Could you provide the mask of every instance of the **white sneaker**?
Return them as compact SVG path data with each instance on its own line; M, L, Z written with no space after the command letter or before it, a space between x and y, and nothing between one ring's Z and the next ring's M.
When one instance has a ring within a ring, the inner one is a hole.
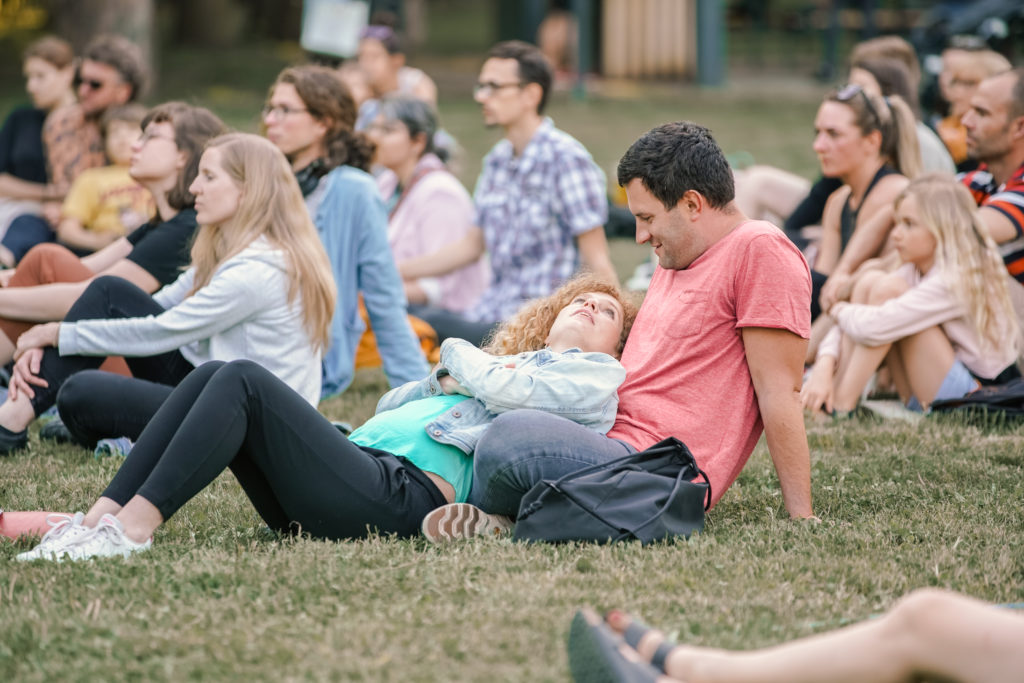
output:
M55 559L54 554L85 536L92 532L92 529L83 526L84 516L83 512L77 512L73 515L56 513L48 515L46 521L52 527L42 538L39 544L31 550L18 554L15 558L20 561L30 561L38 559Z
M423 534L430 542L437 543L460 539L467 539L481 535L499 536L507 534L514 527L514 522L506 516L486 513L479 508L468 503L450 503L433 510L424 517L421 528Z
M82 537L74 543L66 546L55 556L59 560L68 559L76 561L100 557L127 557L132 554L148 550L152 544L151 538L142 543L137 543L128 538L124 533L124 526L115 516L108 514L104 514L95 528L87 535Z

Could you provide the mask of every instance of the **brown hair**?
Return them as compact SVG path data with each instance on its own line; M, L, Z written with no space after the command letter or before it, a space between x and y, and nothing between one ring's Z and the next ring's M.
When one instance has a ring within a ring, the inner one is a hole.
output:
M102 134L106 136L109 125L113 122L122 122L132 124L141 128L141 123L144 119L147 113L146 108L139 104L131 103L125 105L110 107L101 115L99 123Z
M145 88L148 76L147 71L141 49L134 43L123 36L115 35L103 35L93 40L86 48L82 56L83 60L89 60L108 65L118 71L123 81L130 86L131 93L129 100L135 100Z
M896 35L884 35L863 41L855 45L851 53L850 59L851 63L857 62L866 59L891 59L902 63L909 72L911 88L916 95L921 79L920 64L913 46L905 39Z
M28 45L23 54L23 61L32 58L39 58L59 69L63 69L72 64L74 57L72 47L67 41L51 35L42 37Z
M917 96L911 89L910 74L906 67L901 61L886 58L872 57L851 61L851 69L861 69L867 72L875 79L884 97L895 95L903 99L918 119Z
M286 68L278 77L268 93L268 99L277 84L286 83L294 87L311 115L326 125L328 129L323 142L326 152L326 164L329 169L342 165L347 165L368 171L375 146L364 134L353 131L357 116L357 107L348 89L334 70L322 66L308 65Z
M549 331L560 311L579 295L586 292L601 292L614 297L623 306L623 326L615 356L620 355L639 308L637 298L604 279L589 273L584 273L574 277L548 296L528 302L515 314L495 331L484 350L496 355L510 355L544 348Z
M520 85L524 86L534 82L540 86L542 94L537 106L537 113L540 114L544 111L552 85L553 77L553 70L548 60L537 46L521 41L514 40L497 43L489 51L487 57L498 59L513 59L517 61L520 81Z
M915 178L921 171L921 158L916 129L916 120L908 104L900 96L878 97L871 96L858 86L850 85L832 91L825 97L825 101L837 102L850 108L854 115L854 122L862 135L866 136L877 130L881 135L880 154L900 173L909 178Z
M211 138L225 133L227 129L221 120L208 109L187 104L183 102L174 101L159 105L150 110L140 124L143 130L151 123L171 123L175 132L175 143L178 149L186 154L186 161L174 186L167 195L168 204L178 211L194 206L194 197L188 189L197 174L198 164L205 145Z

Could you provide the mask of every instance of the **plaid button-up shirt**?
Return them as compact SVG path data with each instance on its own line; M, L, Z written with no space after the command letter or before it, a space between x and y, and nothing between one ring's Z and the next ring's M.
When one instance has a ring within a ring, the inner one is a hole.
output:
M498 142L484 160L483 168L475 189L476 224L483 230L492 268L492 282L474 308L467 312L467 318L479 321L498 321L512 314L527 300L547 295L573 275L577 265L576 236L602 225L607 221L607 201L604 175L585 148L571 136L555 128L550 118L546 118L518 158L508 140Z

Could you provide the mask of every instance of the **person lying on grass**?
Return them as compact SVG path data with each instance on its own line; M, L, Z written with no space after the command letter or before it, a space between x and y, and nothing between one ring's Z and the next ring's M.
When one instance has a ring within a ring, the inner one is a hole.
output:
M449 339L442 345L440 365L426 378L394 389L380 400L376 415L347 438L305 400L265 369L249 361L208 362L192 372L163 403L105 492L86 514L69 515L46 534L36 549L18 555L19 560L124 556L150 548L153 531L229 467L263 519L275 532L304 532L326 539L360 538L372 530L404 537L416 534L426 513L449 502L466 500L471 484L474 445L496 414L519 408L532 408L564 416L603 434L613 425L618 403L616 391L626 373L617 360L636 314L636 306L615 287L586 274L570 281L550 296L530 303L500 328L486 352L463 340Z
M1015 362L1022 347L1020 331L1009 293L1010 280L997 249L966 188L949 176L933 173L913 180L894 202L896 223L891 237L903 265L892 274L874 270L861 274L847 302L837 302L827 312L837 323L820 346L813 369L800 394L806 410L846 413L855 409L865 386L882 364L887 367L902 401L912 410L921 410L937 399L959 398L984 384L1001 383L1019 375Z
M570 668L575 681L685 681L689 683L793 683L827 681L834 683L869 681L893 683L926 680L989 683L1020 681L1024 665L1024 617L1019 613L947 591L926 588L911 593L880 618L767 648L742 652L683 645L668 641L662 633L645 627L628 615L613 609L603 621L589 609L577 612L568 641Z
M300 190L283 154L267 140L255 135L232 133L208 142L189 190L195 197L196 217L201 227L192 248L192 265L177 280L152 296L125 279L103 276L90 283L62 322L37 325L19 337L16 362L7 399L0 407L0 452L25 447L29 423L53 404L59 389L64 399L74 374L98 367L106 355L126 355L133 378L97 371L79 381L77 409L60 406L65 421L84 423L102 436L119 436L148 422L173 388L197 366L209 360L251 359L264 365L311 404L319 402L322 352L326 345L335 294L328 259L303 204Z

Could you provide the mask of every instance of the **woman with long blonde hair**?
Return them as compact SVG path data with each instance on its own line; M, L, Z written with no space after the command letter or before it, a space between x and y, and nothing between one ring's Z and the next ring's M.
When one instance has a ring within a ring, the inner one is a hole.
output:
M18 559L75 559L130 554L149 549L154 530L223 471L230 467L261 517L277 532L302 532L329 539L360 538L373 531L407 537L417 533L426 514L446 504L465 501L472 483L474 449L481 435L498 413L524 407L557 413L604 434L612 427L617 409L617 389L626 375L617 358L638 306L613 287L579 279L509 323L499 344L504 355L493 355L454 337L443 342L440 365L426 377L393 390L380 399L376 415L347 437L280 380L253 362L207 363L190 374L166 400L107 489L87 514L78 513L47 534L38 546ZM543 331L530 324L536 311L548 322Z
M835 303L828 312L837 325L820 347L812 373L802 391L805 408L843 413L853 410L870 378L883 363L888 368L899 395L910 409L921 410L937 399L958 398L984 384L1000 383L1020 374L1015 364L1022 349L1022 335L1010 298L1007 272L994 242L977 214L976 206L966 189L950 176L932 173L912 181L896 200L892 241L904 265L891 274L870 270L855 283L849 302Z
M9 399L0 409L0 417L15 420L14 429L6 422L8 449L25 445L24 430L32 418L49 408L60 389L60 414L71 433L87 445L109 436L136 438L171 391L196 367L208 361L246 359L260 363L314 406L320 400L321 360L334 307L334 287L327 258L304 206L298 185L281 151L260 136L235 133L213 139L206 147L189 191L194 195L199 232L192 248L193 264L178 279L152 296L123 279L103 277L94 280L60 323L40 324L19 337ZM93 371L107 355L127 356L133 378Z

